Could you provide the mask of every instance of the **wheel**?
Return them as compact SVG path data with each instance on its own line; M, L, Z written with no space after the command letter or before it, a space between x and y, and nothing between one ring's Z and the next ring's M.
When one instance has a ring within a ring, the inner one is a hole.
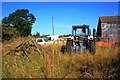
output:
M66 46L64 44L61 48L61 52L64 54L66 50Z
M90 44L90 53L94 55L96 51L95 47L95 43L92 41Z
M69 53L73 52L72 51L73 41L72 39L67 39L66 47L66 51Z

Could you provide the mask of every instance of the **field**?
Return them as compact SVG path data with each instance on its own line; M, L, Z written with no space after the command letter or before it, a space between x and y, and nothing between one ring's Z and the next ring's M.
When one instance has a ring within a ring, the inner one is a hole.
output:
M6 42L2 43L2 72L3 70L2 77L5 78L47 78L62 78L60 79L75 78L77 79L82 78L80 79L89 78L99 78L104 80L106 78L111 79L109 78L118 79L118 76L120 76L120 48L118 47L100 47L96 46L96 53L93 55L92 56L89 52L85 52L71 53L72 54L66 53L63 54L60 52L61 46L65 43L61 44L57 44L45 46L41 46L36 44L33 40L31 41L32 38L31 38L25 37L27 38L19 38ZM17 45L22 44L19 46Z

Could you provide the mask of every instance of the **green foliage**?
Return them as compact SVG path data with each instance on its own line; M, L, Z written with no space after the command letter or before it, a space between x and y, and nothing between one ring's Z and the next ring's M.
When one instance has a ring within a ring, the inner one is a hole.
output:
M0 23L0 42L2 42L2 28Z
M11 38L19 36L19 33L16 29L16 28L9 27L11 26L5 27L3 25L2 30L2 39L5 40L10 40Z
M32 36L36 37L40 37L40 33L39 32L35 32L37 33Z
M16 28L17 32L18 30L20 34L20 36L24 36L24 37L32 34L31 33L32 26L36 19L34 15L28 12L30 11L26 9L19 9L14 12L8 15L10 16L3 18L2 23L3 26L10 26L14 28Z

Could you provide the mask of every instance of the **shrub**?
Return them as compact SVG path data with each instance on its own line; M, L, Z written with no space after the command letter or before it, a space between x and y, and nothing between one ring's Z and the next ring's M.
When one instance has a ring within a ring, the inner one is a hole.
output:
M9 40L14 37L18 37L19 36L19 32L15 29L17 28L13 28L9 26L7 27L3 26L2 29L2 40L4 41L5 40Z

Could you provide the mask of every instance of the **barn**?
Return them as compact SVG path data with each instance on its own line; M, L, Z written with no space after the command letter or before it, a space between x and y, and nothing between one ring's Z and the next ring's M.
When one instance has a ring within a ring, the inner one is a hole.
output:
M120 40L120 16L100 16L98 21L97 30L97 37L109 37L110 40L118 40L116 41Z

